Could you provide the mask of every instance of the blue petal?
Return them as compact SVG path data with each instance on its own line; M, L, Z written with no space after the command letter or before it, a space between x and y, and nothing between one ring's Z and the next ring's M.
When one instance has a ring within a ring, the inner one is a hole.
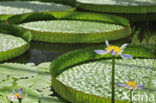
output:
M123 87L127 87L127 85L125 84L118 84L118 86Z
M131 55L125 54L120 54L120 56L124 59L132 59L133 57Z
M110 52L110 54L113 54L111 55L115 56L115 53L113 48Z
M120 48L121 50L125 49L128 44L123 44Z
M23 88L19 88L21 89L18 89L19 97L20 98L22 98L22 94Z
M101 54L106 54L107 52L103 50L94 50L94 52L96 52L98 54L103 55Z
M127 86L129 90L132 90L133 88L131 86Z
M143 84L139 84L138 86L137 84L137 89L143 89L144 87L144 85Z
M106 39L105 42L106 45L108 49L109 46L109 43Z

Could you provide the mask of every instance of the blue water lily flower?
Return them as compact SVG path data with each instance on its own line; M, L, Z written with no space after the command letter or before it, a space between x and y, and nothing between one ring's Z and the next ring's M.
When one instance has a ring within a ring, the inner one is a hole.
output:
M144 87L144 85L142 84L137 84L137 82L135 81L129 81L123 84L118 84L118 86L128 88L130 90L139 89L143 89Z
M123 50L125 49L128 44L124 44L120 47L116 46L110 46L108 41L106 39L105 43L107 47L106 50L107 51L101 50L94 50L95 53L96 51L96 53L101 55L109 53L114 56L116 55L120 55L122 58L126 59L130 59L134 58L130 55L126 54L122 54Z
M14 89L13 92L14 96L18 99L23 99L28 96L28 89L24 95L23 90L23 88L21 88L17 90L19 91L17 93Z

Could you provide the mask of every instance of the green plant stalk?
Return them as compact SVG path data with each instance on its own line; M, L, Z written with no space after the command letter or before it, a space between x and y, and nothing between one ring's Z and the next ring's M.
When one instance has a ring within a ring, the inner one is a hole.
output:
M18 99L19 103L22 103L22 99L20 98Z
M133 103L132 96L133 98L133 90L130 90L130 103Z
M112 102L110 103L115 103L115 87L114 83L115 79L115 56L112 56Z

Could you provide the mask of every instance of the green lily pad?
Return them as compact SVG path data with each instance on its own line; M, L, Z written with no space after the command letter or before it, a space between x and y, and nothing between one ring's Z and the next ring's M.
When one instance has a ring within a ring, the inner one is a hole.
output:
M0 102L3 103L9 103L7 97L3 96L0 96Z
M38 65L38 67L39 71L45 73L49 73L49 69L51 62L45 62Z
M111 24L107 23L94 22L88 21L77 21L71 20L73 21L65 20L58 20L60 21L56 20L58 21L42 21L27 23L19 25L24 28L28 28L32 30L40 31L45 32L56 32L60 33L58 32L71 33L91 33L104 32L108 32L116 30L121 29L124 27L120 25Z
M3 63L5 64L0 64L0 72L1 70L0 74L5 75L7 75L13 78L17 78L17 79L21 78L25 78L35 76L38 74L37 69L35 66L27 66L22 64L10 63Z
M104 42L105 39L114 40L125 37L125 36L129 35L130 30L129 27L126 27L122 25L109 23L89 21L70 20L54 20L50 21L44 21L30 22L18 25L24 29L22 30L27 30L31 31L33 38L33 40L48 42L55 43L95 43ZM112 35L112 36L109 35L113 34Z
M6 74L1 74L0 78L0 82L6 80L7 76Z
M59 95L66 100L73 103L77 102L84 103L84 102L91 103L102 103L111 102L110 93L111 84L110 80L111 80L110 76L111 72L111 60L109 60L112 56L109 54L103 55L99 55L94 52L94 50L103 50L105 49L104 45L103 47L98 47L88 48L86 49L73 51L65 54L61 56L52 62L50 66L50 71L52 79L52 86L57 94ZM144 85L148 88L147 93L145 90L136 92L141 94L145 92L145 94L150 93L155 96L155 93L150 91L151 87L147 85L149 84L153 85L154 84L149 77L152 76L155 78L155 72L153 72L156 68L153 64L154 63L154 59L135 59L129 60L117 59L116 62L116 72L117 72L116 83L124 83L129 79L138 79L138 83L148 83ZM145 58L155 58L154 52L149 48L142 46L132 45L128 45L125 50L124 48L123 54L129 54L133 56L134 58L138 57ZM123 94L123 88L119 87L118 88L120 92L118 96L123 96L125 93L127 97L129 90L125 89ZM117 97L116 102L123 103L127 103L129 99L122 98L118 98ZM71 81L76 79L73 78L77 78L76 81L80 81L78 82L80 83L76 82L71 83L70 80L67 80L68 76L70 76ZM62 74L63 77L58 80L57 77ZM66 73L68 74L63 74L61 73L65 71L70 71ZM102 92L102 95L98 94L98 92ZM104 90L108 91L107 93L103 92ZM100 62L101 66L98 65L98 62ZM82 73L89 76L84 76ZM75 69L77 70L73 72L74 68ZM88 69L92 67L92 70ZM89 74L93 72L93 75ZM83 80L79 79L81 78L85 79ZM87 89L86 92L84 92L86 88ZM72 88L75 87L77 88ZM93 89L88 89L91 88Z
M55 97L50 97L46 96L48 97L41 97L40 99L40 103L63 103L63 102L59 100Z
M51 101L51 103L63 103L56 97L50 97L53 93L51 89L51 77L48 70L49 70L50 61L45 63L42 63L38 65L40 66L35 66L34 63L21 64L13 63L8 63L0 64L0 85L0 102L3 103L10 103L7 98L10 97L14 97L13 92L14 88L17 92L17 89L21 88L25 89L24 90L25 93L28 87L28 96L25 98L24 98L22 103L41 103L41 101L47 103ZM17 100L13 103L18 103Z
M0 43L1 41L0 48L0 61L2 61L7 60L20 55L24 53L29 47L29 43L28 43L22 39L21 38L6 34L2 33L0 33Z
M97 61L86 63L70 68L59 75L57 78L60 81L65 85L75 89L76 90L92 95L101 96L99 97L110 98L111 100L111 69L110 69L112 65L110 64L112 63L111 60L100 60L102 61ZM156 71L156 65L153 65L153 64L155 60L153 59L134 59L126 60L122 59L120 60L116 60L116 66L115 64L116 70L115 75L116 75L115 79L115 83L117 84L120 83L124 83L129 80L137 80L137 83L140 84L144 84L146 89L154 89L149 87L150 79L151 76L155 77L155 73L151 74L155 69ZM116 84L116 99L120 100L124 100L125 98L123 97L129 97L129 90L121 87L118 87ZM140 96L140 93L144 93L144 94L148 95L149 91L147 93L146 90L135 90L134 93L134 97L139 94ZM151 92L151 94L155 95L156 94ZM138 102L141 103L142 101ZM156 84L155 87L156 89Z
M0 82L0 89L5 87L9 87L13 86L13 80L9 79L7 79Z
M112 13L156 13L156 1L154 0L76 0L78 4L78 7L86 10L93 11L105 12Z
M53 3L49 2L45 2L33 1L12 1L4 2L6 1L1 1L0 4L0 15L10 15L8 14L14 15L28 13L33 12L50 11L61 11L71 8L71 7L66 5Z
M41 90L40 89L40 93L39 91L40 95L44 97L45 96L49 96L53 94L52 89L51 91L51 87L46 87L48 88L45 88Z
M46 63L42 63L37 66L37 70L38 74L36 76L27 78L28 79L22 79L17 81L17 85L20 86L25 87L29 87L35 90L39 91L40 94L44 96L48 96L48 95L52 94L51 89L50 91L51 87L50 89L51 83L51 77L49 73L49 70L50 62L44 62ZM27 65L32 65L30 64L29 64Z
M31 78L25 79L24 79L17 81L17 85L20 86L25 86L30 87L37 90L43 90L43 89L51 86L50 75L49 73L40 73L36 76Z

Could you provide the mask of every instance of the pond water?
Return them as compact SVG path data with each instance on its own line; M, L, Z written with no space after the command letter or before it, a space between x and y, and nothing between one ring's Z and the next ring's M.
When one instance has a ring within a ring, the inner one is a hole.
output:
M4 62L8 62L23 63L35 63L35 65L37 65L44 62L50 62L57 58L59 56L63 54L74 50L81 49L94 46L99 45L104 45L103 43L99 44L53 44L44 42L40 42L32 41L31 44L30 48L27 52L20 56Z

